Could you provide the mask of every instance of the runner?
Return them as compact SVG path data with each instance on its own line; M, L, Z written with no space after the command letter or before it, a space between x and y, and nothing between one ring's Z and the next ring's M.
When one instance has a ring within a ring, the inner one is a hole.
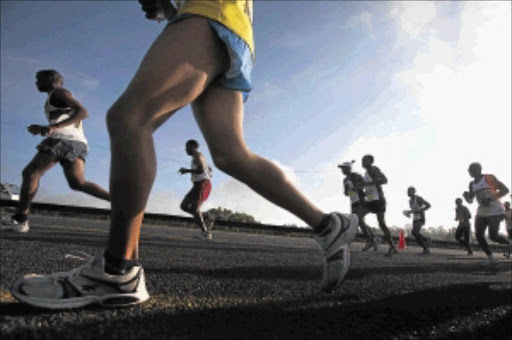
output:
M511 211L510 202L505 202L504 204L505 216L504 214L506 228L509 240L511 240L512 242L512 215ZM510 258L510 252L506 252L504 255L505 257Z
M250 77L254 55L252 23L252 1L221 0L201 1L180 0L176 9L167 1L139 0L148 19L158 18L160 7L166 18L173 18L151 46L126 90L110 109L107 115L107 123L111 140L111 171L110 184L112 199L112 212L109 236L105 252L74 270L47 275L22 277L13 283L11 291L19 301L45 308L76 308L96 303L116 308L140 303L150 298L146 289L144 272L139 259L139 244L140 230L145 208L156 174L156 162L152 133L178 110L190 103L196 120L208 145L216 167L245 184L268 200L294 214L314 229L323 254L324 266L321 288L329 293L341 285L348 271L350 263L349 246L357 232L358 219L356 215L325 214L299 192L276 164L251 152L245 142L243 131L244 100L251 89ZM94 284L94 290L83 289Z
M389 243L389 249L385 256L390 257L398 253L390 232L385 222L386 200L382 189L382 185L387 184L387 177L382 173L378 167L373 165L374 161L374 157L371 155L365 155L362 159L362 165L366 170L364 178L365 204L366 211L365 215L369 212L376 214L379 225L384 234L384 239Z
M56 164L60 162L70 188L110 202L110 194L96 184L85 180L85 160L88 153L88 144L82 128L82 120L88 117L88 112L82 105L67 89L63 88L64 79L60 73L54 70L41 70L36 73L36 85L39 91L49 93L44 108L49 125L31 125L26 129L33 135L39 135L46 137L37 147L38 151L35 156L24 169L22 173L22 182L19 201L14 215L1 218L2 230L12 230L16 232L25 233L29 232L29 222L28 218L31 204L37 192L40 178L51 168Z
M430 250L431 240L425 237L421 234L421 229L423 225L424 227L426 221L425 216L425 211L431 207L430 203L425 200L421 197L417 195L415 188L411 186L408 189L407 193L410 198L409 203L410 209L403 212L408 218L412 213L413 217L413 225L412 234L417 242L423 249L422 255L423 254L427 255L430 254Z
M455 220L460 222L458 226L455 233L455 239L464 246L467 251L467 255L473 255L472 248L470 242L470 229L471 225L470 221L471 217L471 213L467 207L463 205L463 200L457 197L456 201L456 215Z
M376 252L378 249L378 243L374 240L374 236L369 226L365 223L364 218L366 208L363 203L364 201L364 181L362 176L352 171L352 165L354 161L350 162L345 162L338 166L342 171L345 177L343 181L344 187L344 194L350 198L351 202L351 213L358 215L359 219L359 225L361 228L366 239L366 243L362 250L365 251L373 247Z
M495 266L497 263L493 256L485 237L485 231L489 226L489 238L495 242L509 246L508 252L510 255L510 249L511 241L500 235L499 234L499 226L505 212L499 200L509 192L508 188L493 175L488 174L486 175L482 174L482 169L480 163L472 163L468 169L469 174L474 179L469 185L469 191L464 192L463 196L467 202L471 204L476 196L478 204L477 213L475 219L475 232L477 240L481 248L486 254L489 259L481 265L488 266Z
M181 204L181 209L186 212L192 214L196 223L201 229L201 237L207 240L212 240L212 235L211 230L213 227L213 220L210 214L205 214L204 219L200 210L201 206L208 198L212 188L211 181L211 168L206 161L205 157L199 150L199 143L195 140L189 140L186 144L186 153L192 157L191 168L180 168L179 173L182 174L190 173L193 184L192 188L186 195Z

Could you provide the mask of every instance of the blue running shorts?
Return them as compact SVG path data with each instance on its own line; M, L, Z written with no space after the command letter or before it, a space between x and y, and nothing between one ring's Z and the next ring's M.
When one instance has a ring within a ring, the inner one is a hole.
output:
M230 58L230 66L227 72L217 77L212 83L212 85L224 87L242 92L244 101L246 101L252 88L251 83L251 74L253 66L253 60L249 46L237 34L218 22L209 18L205 18L218 36L224 43ZM168 26L174 23L197 15L184 13L169 20Z

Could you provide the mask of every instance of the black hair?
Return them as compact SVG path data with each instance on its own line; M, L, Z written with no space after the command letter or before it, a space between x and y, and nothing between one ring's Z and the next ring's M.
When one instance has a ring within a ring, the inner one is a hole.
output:
M469 168L475 168L480 170L481 171L482 169L481 164L477 162L474 162L470 164Z
M64 81L64 79L62 75L57 71L52 69L48 69L46 70L41 70L36 73L36 77L40 77L41 76L46 78L52 82L57 82L61 84L59 85L63 85Z
M186 142L186 146L190 146L196 148L200 147L199 146L199 144L196 140L192 139L191 139Z
M455 203L460 203L458 202L462 203L462 199L461 198L457 198L455 201L457 202Z
M374 162L374 158L373 155L369 154L366 155L362 157L365 158L369 159L372 163Z

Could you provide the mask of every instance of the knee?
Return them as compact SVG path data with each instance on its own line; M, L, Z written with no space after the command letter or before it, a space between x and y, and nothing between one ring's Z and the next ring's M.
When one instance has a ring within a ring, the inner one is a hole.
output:
M41 175L38 171L31 167L28 166L24 168L22 172L22 177L24 181L28 181L37 180L41 177Z
M492 231L494 232L489 231L489 237L491 240L496 242L497 241L500 239L499 235L497 231Z
M246 151L231 149L216 149L211 152L213 162L217 168L227 174L232 176L236 173L238 169L244 166L244 161L249 157Z
M182 202L180 206L181 210L188 213L189 212L188 205L186 202Z
M68 179L68 184L71 189L74 190L80 191L83 187L84 181L77 178L70 178L72 179Z
M130 99L125 98L129 96L121 96L110 108L107 113L106 120L108 131L111 138L121 137L130 138L135 134L142 133L145 128L151 129L151 120L152 114L155 110L150 103L141 101L135 102Z

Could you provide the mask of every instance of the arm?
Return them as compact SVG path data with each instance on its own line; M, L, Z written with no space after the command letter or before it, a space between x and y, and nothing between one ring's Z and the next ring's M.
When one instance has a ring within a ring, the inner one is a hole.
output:
M365 186L372 185L380 185L387 184L388 181L386 176L381 172L379 168L375 166L375 168L374 166L370 172L369 171L371 179L373 180L369 182L365 182Z
M172 5L170 0L139 0L142 9L145 13L146 18L152 20L163 20L158 18L157 17L159 9L163 11L164 18L168 20L175 16L177 12L176 8Z
M422 210L425 211L431 208L431 204L427 201L422 198L421 197L421 201L423 205Z
M468 204L470 204L472 203L475 196L475 194L473 192L471 182L469 185L469 191L465 191L463 194L463 197Z
M494 198L497 200L505 196L509 193L509 189L501 182L494 177L493 175L489 175L493 180L495 184L496 193L494 194Z
M75 99L70 92L64 89L58 89L53 92L52 99L52 105L59 107L70 107L74 113L71 117L53 125L43 126L40 129L40 134L43 136L47 136L59 129L70 125L79 123L89 115L87 111L78 100Z
M196 169L180 168L179 172L180 174L191 173L196 174L200 174L204 172L206 167L206 163L203 155L199 153L193 157L193 161L196 165L197 167Z

